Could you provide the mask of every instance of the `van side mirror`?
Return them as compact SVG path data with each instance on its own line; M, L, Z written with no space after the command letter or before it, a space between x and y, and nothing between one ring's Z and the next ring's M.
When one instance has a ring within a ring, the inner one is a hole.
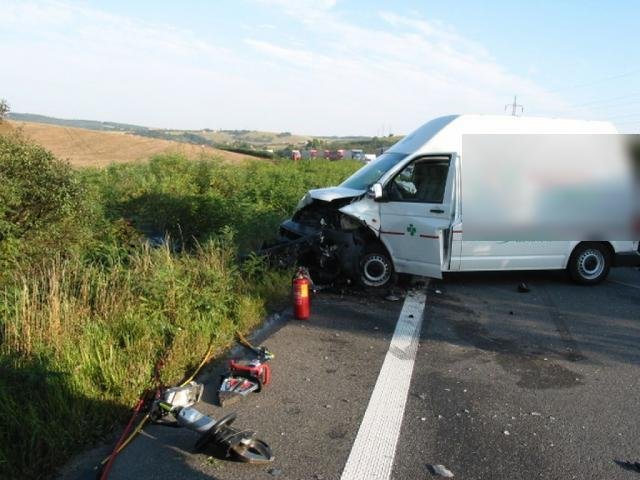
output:
M367 194L369 198L371 198L375 200L380 200L383 196L383 189L381 184L379 183L374 183L369 189Z

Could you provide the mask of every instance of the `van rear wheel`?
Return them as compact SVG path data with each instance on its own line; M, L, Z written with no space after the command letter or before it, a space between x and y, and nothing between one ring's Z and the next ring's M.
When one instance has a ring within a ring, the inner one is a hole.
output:
M571 256L568 267L571 278L578 283L586 285L593 285L602 282L608 275L611 265L611 255L607 248L601 244L588 242L578 245Z
M359 271L359 280L361 284L368 287L383 288L391 285L395 279L395 275L392 261L384 249L379 247L374 247L367 250L360 260Z

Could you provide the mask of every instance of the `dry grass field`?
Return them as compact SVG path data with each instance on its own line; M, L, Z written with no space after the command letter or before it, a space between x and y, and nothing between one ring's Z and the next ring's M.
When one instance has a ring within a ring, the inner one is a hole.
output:
M196 159L204 155L209 156L217 156L229 162L241 162L253 157L225 151L206 146L202 146L140 136L119 132L104 132L39 123L15 121L4 121L0 126L0 134L13 130L21 130L25 136L54 153L58 158L67 159L73 166L91 166L100 167L115 163L133 162L147 159L154 155L162 153L180 153L191 159Z

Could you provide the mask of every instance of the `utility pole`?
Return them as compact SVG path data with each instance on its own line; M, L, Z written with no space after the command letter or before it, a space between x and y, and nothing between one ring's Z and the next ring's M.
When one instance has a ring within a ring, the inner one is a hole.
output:
M514 103L505 105L505 110L506 112L508 108L511 108L511 115L513 116L517 116L517 112L518 108L520 109L520 113L522 114L524 109L522 104L517 104L517 98L518 97L514 96L513 102Z

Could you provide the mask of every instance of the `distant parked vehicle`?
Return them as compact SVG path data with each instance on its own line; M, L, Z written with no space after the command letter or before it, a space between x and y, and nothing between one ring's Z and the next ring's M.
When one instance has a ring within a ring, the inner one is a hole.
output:
M365 154L363 150L359 149L352 149L351 152L351 159L359 161L364 161L365 157Z
M340 160L345 158L345 150L343 149L337 149L339 150L332 151L330 154L330 159L333 160Z
M299 161L301 158L301 152L298 150L292 150L291 153L291 160L294 161Z

